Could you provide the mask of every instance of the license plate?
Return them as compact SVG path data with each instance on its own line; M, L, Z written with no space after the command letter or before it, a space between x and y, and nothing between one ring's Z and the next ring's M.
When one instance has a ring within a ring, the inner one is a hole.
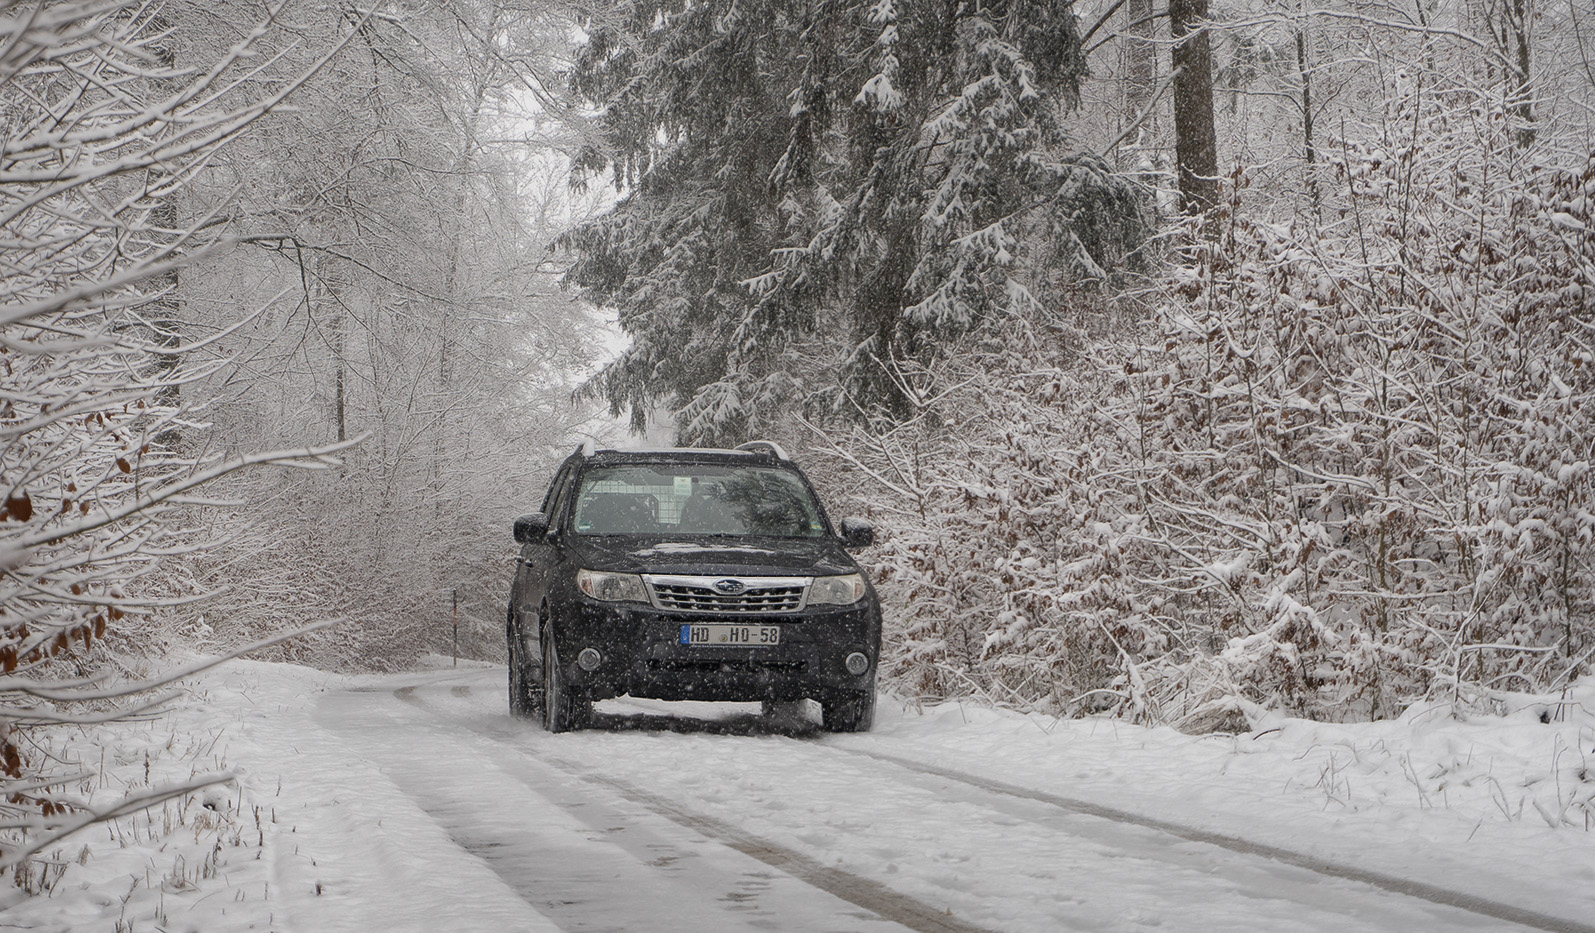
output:
M780 625L695 624L697 625L682 625L680 629L680 644L689 646L746 647L772 646L780 644Z

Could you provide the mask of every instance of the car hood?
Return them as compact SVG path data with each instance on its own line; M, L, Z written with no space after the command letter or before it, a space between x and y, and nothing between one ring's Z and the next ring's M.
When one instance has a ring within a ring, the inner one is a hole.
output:
M580 563L589 569L615 572L731 576L821 576L856 572L859 568L838 539L826 538L807 539L740 537L732 539L704 537L649 537L629 536L576 536L573 548Z

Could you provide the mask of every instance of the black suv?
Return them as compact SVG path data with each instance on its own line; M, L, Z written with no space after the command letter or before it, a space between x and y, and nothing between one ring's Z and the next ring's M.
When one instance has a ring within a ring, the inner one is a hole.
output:
M830 731L864 731L872 725L882 618L874 589L844 548L866 547L874 541L870 523L850 518L834 530L807 478L777 445L759 440L733 450L681 449L645 451L582 449L562 463L539 512L517 518L513 534L521 548L508 609L509 705L515 715L539 714L551 733L583 726L594 701L622 695L672 700L764 701L767 708L808 698L821 702L823 726Z

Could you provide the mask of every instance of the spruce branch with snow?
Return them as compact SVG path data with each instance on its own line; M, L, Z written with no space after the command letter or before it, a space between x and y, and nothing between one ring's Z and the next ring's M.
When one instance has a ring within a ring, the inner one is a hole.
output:
M671 410L683 440L719 442L762 430L796 405L821 418L863 407L910 414L888 370L898 358L932 359L946 343L994 316L1058 307L1080 281L1107 281L1133 263L1147 232L1138 192L1097 158L1072 151L1059 118L1075 101L1085 71L1071 4L1057 0L945 5L821 2L800 5L650 2L627 3L614 18L597 22L578 61L573 86L598 108L605 144L585 151L579 165L590 173L612 171L623 197L612 212L575 230L564 242L577 253L569 277L591 301L615 308L633 344L594 386L618 413L628 409L638 427L655 404Z

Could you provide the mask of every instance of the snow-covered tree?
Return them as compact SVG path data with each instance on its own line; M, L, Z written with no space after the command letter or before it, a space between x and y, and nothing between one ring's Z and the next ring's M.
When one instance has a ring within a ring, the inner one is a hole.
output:
M228 205L223 201L173 227L171 203L192 190L223 145L283 102L312 70L282 72L271 55L256 55L276 25L269 14L206 60L175 62L160 5L113 2L9 4L0 20L0 268L0 481L5 499L0 524L0 868L15 868L18 884L31 884L29 855L79 827L184 788L136 794L108 810L80 806L68 789L80 776L39 754L26 738L37 726L98 721L127 713L116 701L134 689L119 681L123 660L160 653L173 632L163 610L196 596L185 564L216 543L198 517L211 483L244 465L270 463L325 467L339 446L222 458L194 438L204 427L175 390L205 378L216 366L202 351L206 340L174 329L170 313L173 276L203 244Z
M600 389L617 411L629 409L638 425L656 403L673 411L683 439L713 442L762 431L800 404L814 412L882 408L906 416L905 397L890 368L900 358L932 359L942 345L993 316L1059 306L1081 280L1106 280L1130 262L1146 233L1139 195L1097 158L1071 151L1060 118L1075 102L1085 66L1068 0L935 4L817 0L803 4L637 0L594 22L573 76L576 89L600 110L601 141L584 154L581 166L596 175L610 169L623 197L612 211L567 238L578 255L569 276L593 302L616 309L632 346L601 375Z
M283 646L282 654L324 665L395 665L442 646L457 588L468 632L485 626L500 651L508 523L539 495L543 469L579 418L567 401L591 351L590 326L541 261L567 207L539 124L559 101L545 100L551 64L568 41L557 6L534 0L453 0L395 5L363 24L351 42L293 96L293 109L260 122L213 164L212 185L241 191L227 248L213 251L181 290L189 316L209 329L230 327L238 293L267 307L258 320L220 343L234 362L190 394L211 402L217 440L240 448L368 437L333 480L272 474L237 477L233 543L196 565L207 580L235 586L230 593L195 609L195 617L223 640L246 640L320 616L350 617L353 624ZM346 14L336 6L303 5L292 10L303 46L286 51L297 59L311 58L339 38Z

